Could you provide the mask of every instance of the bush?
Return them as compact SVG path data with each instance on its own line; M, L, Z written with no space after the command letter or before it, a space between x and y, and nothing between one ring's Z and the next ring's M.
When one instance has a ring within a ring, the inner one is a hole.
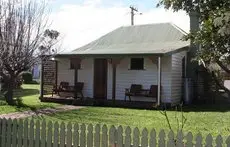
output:
M37 81L33 80L30 84L39 84Z
M21 88L22 83L23 85L23 81L21 77L20 75L19 78L18 76L14 84L14 89L18 89ZM1 91L6 91L8 85L6 84L8 83L7 79L3 79L2 77L1 81L2 87Z
M23 72L22 75L23 83L28 84L32 83L33 79L32 77L32 73L30 72Z
M21 88L21 86L23 83L23 81L21 77L19 77L16 79L15 86L14 88L17 89Z

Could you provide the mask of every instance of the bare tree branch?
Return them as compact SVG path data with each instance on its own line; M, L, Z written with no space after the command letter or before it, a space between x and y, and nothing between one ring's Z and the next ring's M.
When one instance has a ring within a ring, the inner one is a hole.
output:
M44 44L46 37L44 37L44 34L47 29L47 23L48 21L46 9L46 5L45 1L41 2L42 1L28 0L10 0L6 1L4 0L0 0L0 77L3 77L6 82L7 86L7 91L11 91L9 92L6 98L7 102L12 104L13 96L13 90L15 81L20 73L31 68L35 63L39 62L41 55L48 54L54 44L53 45L52 39L49 44L47 42L45 50L40 51L39 47Z
M216 60L216 63L226 72L230 74L230 69L221 62L222 61Z

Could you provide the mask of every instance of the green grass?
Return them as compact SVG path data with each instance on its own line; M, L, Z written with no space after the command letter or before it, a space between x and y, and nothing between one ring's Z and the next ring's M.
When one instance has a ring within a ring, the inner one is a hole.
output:
M145 127L149 130L155 128L159 132L160 129L167 129L168 127L165 117L157 110L142 110L132 109L114 108L92 107L89 107L78 110L58 113L54 115L48 116L47 115L36 118L37 119L42 119L62 122L60 121L69 122L85 123L87 124L91 123L96 125L97 123L109 125L114 125L118 126L119 125L135 127L143 128ZM229 124L230 116L230 112L224 111L225 112L219 111L209 111L199 112L198 108L194 108L194 111L191 111L190 108L185 108L184 115L187 119L184 130L186 132L190 131L195 134L200 133L204 135L210 133L215 136L219 134L225 136L230 134L230 122ZM168 111L168 115L171 123L174 130L176 130L177 126L175 117L176 111ZM177 114L180 120L182 114L178 112Z
M14 95L15 98L20 98L22 101L22 106L11 106L7 105L7 103L2 99L4 98L1 94L0 97L0 114L4 114L9 113L23 111L29 110L33 110L45 108L51 107L52 108L56 106L58 106L58 104L52 103L48 103L40 102L39 97L39 90L40 86L37 84L24 84L21 89L19 89L15 90Z

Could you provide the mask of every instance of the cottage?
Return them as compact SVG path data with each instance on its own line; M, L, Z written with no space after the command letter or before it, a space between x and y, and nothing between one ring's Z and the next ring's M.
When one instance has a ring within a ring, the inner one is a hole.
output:
M74 85L78 82L84 82L83 95L86 97L97 99L106 99L125 100L125 89L130 87L133 84L138 84L142 85L142 89L149 89L151 85L157 85L157 97L148 97L140 95L131 96L131 101L145 101L161 103L170 103L175 104L180 102L182 94L182 79L185 74L186 54L190 43L181 40L186 33L176 26L170 23L162 23L160 24L152 24L131 26L121 27L84 46L65 54L60 54L55 57L57 62L57 79L56 83L58 84L64 81Z
M141 101L154 103L158 105L162 103L178 104L181 100L182 96L183 78L188 77L192 78L194 81L197 80L196 75L196 66L190 62L191 57L195 54L197 47L196 45L190 45L190 41L183 41L182 38L186 33L178 27L171 23L161 23L157 24L152 24L129 26L120 27L92 42L68 53L55 55L55 62L50 61L42 64L41 89L41 98L50 93L57 92L58 94L57 88L52 90L52 86L63 84L71 85L72 89L67 91L74 93L75 99L77 96L76 89L81 82L82 95L86 98L90 98L94 100L103 100L124 101L128 100L127 97L131 96L129 100L141 102ZM190 31L195 31L199 29L199 21L198 16L195 12L190 15ZM132 90L126 91L130 86Z

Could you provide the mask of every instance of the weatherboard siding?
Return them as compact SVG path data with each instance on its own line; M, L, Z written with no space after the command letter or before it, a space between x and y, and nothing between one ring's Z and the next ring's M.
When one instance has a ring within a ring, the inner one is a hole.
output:
M130 58L123 58L120 63L117 67L116 76L117 74L116 81L116 100L124 100L125 96L125 88L129 88L133 84L142 84L144 89L149 89L152 84L157 84L158 79L158 75L157 62L153 63L147 56L144 60L144 70L129 70L130 64ZM81 68L78 72L78 82L84 82L84 86L83 93L85 97L93 98L94 64L94 58L87 58L82 60L81 64ZM170 103L172 97L171 93L172 85L173 80L171 80L171 74L172 62L171 64L172 56L162 57L162 87L161 96L162 102ZM58 85L61 81L65 81L70 83L70 85L74 85L74 70L70 69L70 59L58 59ZM108 63L107 98L108 99L112 99L112 67L110 63ZM132 101L150 101L154 102L157 99L142 97L132 97Z
M61 58L57 60L58 67L57 78L57 82L59 86L60 82L66 81L64 82L69 82L70 85L74 85L74 70L72 69L70 69L70 60L66 58Z
M94 62L93 58L86 58L88 59L83 59L81 62L81 68L82 69L78 70L78 82L82 82L84 83L83 94L86 97L92 98L93 96L93 87L94 75L93 77L94 71Z
M81 69L78 70L78 81L80 82L84 82L83 95L86 97L93 97L93 58L86 58L88 59L83 59L81 63ZM70 85L74 85L74 70L72 69L70 69L70 60L66 58L60 58L62 59L58 59L58 78L57 80L59 85L61 81L69 82Z
M178 104L180 102L182 95L182 81L183 83L182 78L182 60L184 56L185 58L186 52L187 51L182 51L184 52L180 52L172 55L172 103L174 104Z
M125 96L125 88L129 88L132 84L142 84L144 89L149 89L151 85L155 84L157 85L158 78L157 67L157 63L153 63L149 58L144 58L144 66L145 70L129 70L130 64L130 58L125 58L120 61L120 63L117 67L117 71L116 76L117 74L116 81L116 99L120 100L124 100ZM162 102L170 102L171 94L171 74L170 76L171 68L171 57L169 56L167 57L163 57L162 60L162 91L161 95L162 99ZM108 99L111 99L112 95L112 84L112 74L112 70L111 66L109 66L108 71ZM134 101L153 101L153 102L157 99L142 97L132 97L131 99Z

